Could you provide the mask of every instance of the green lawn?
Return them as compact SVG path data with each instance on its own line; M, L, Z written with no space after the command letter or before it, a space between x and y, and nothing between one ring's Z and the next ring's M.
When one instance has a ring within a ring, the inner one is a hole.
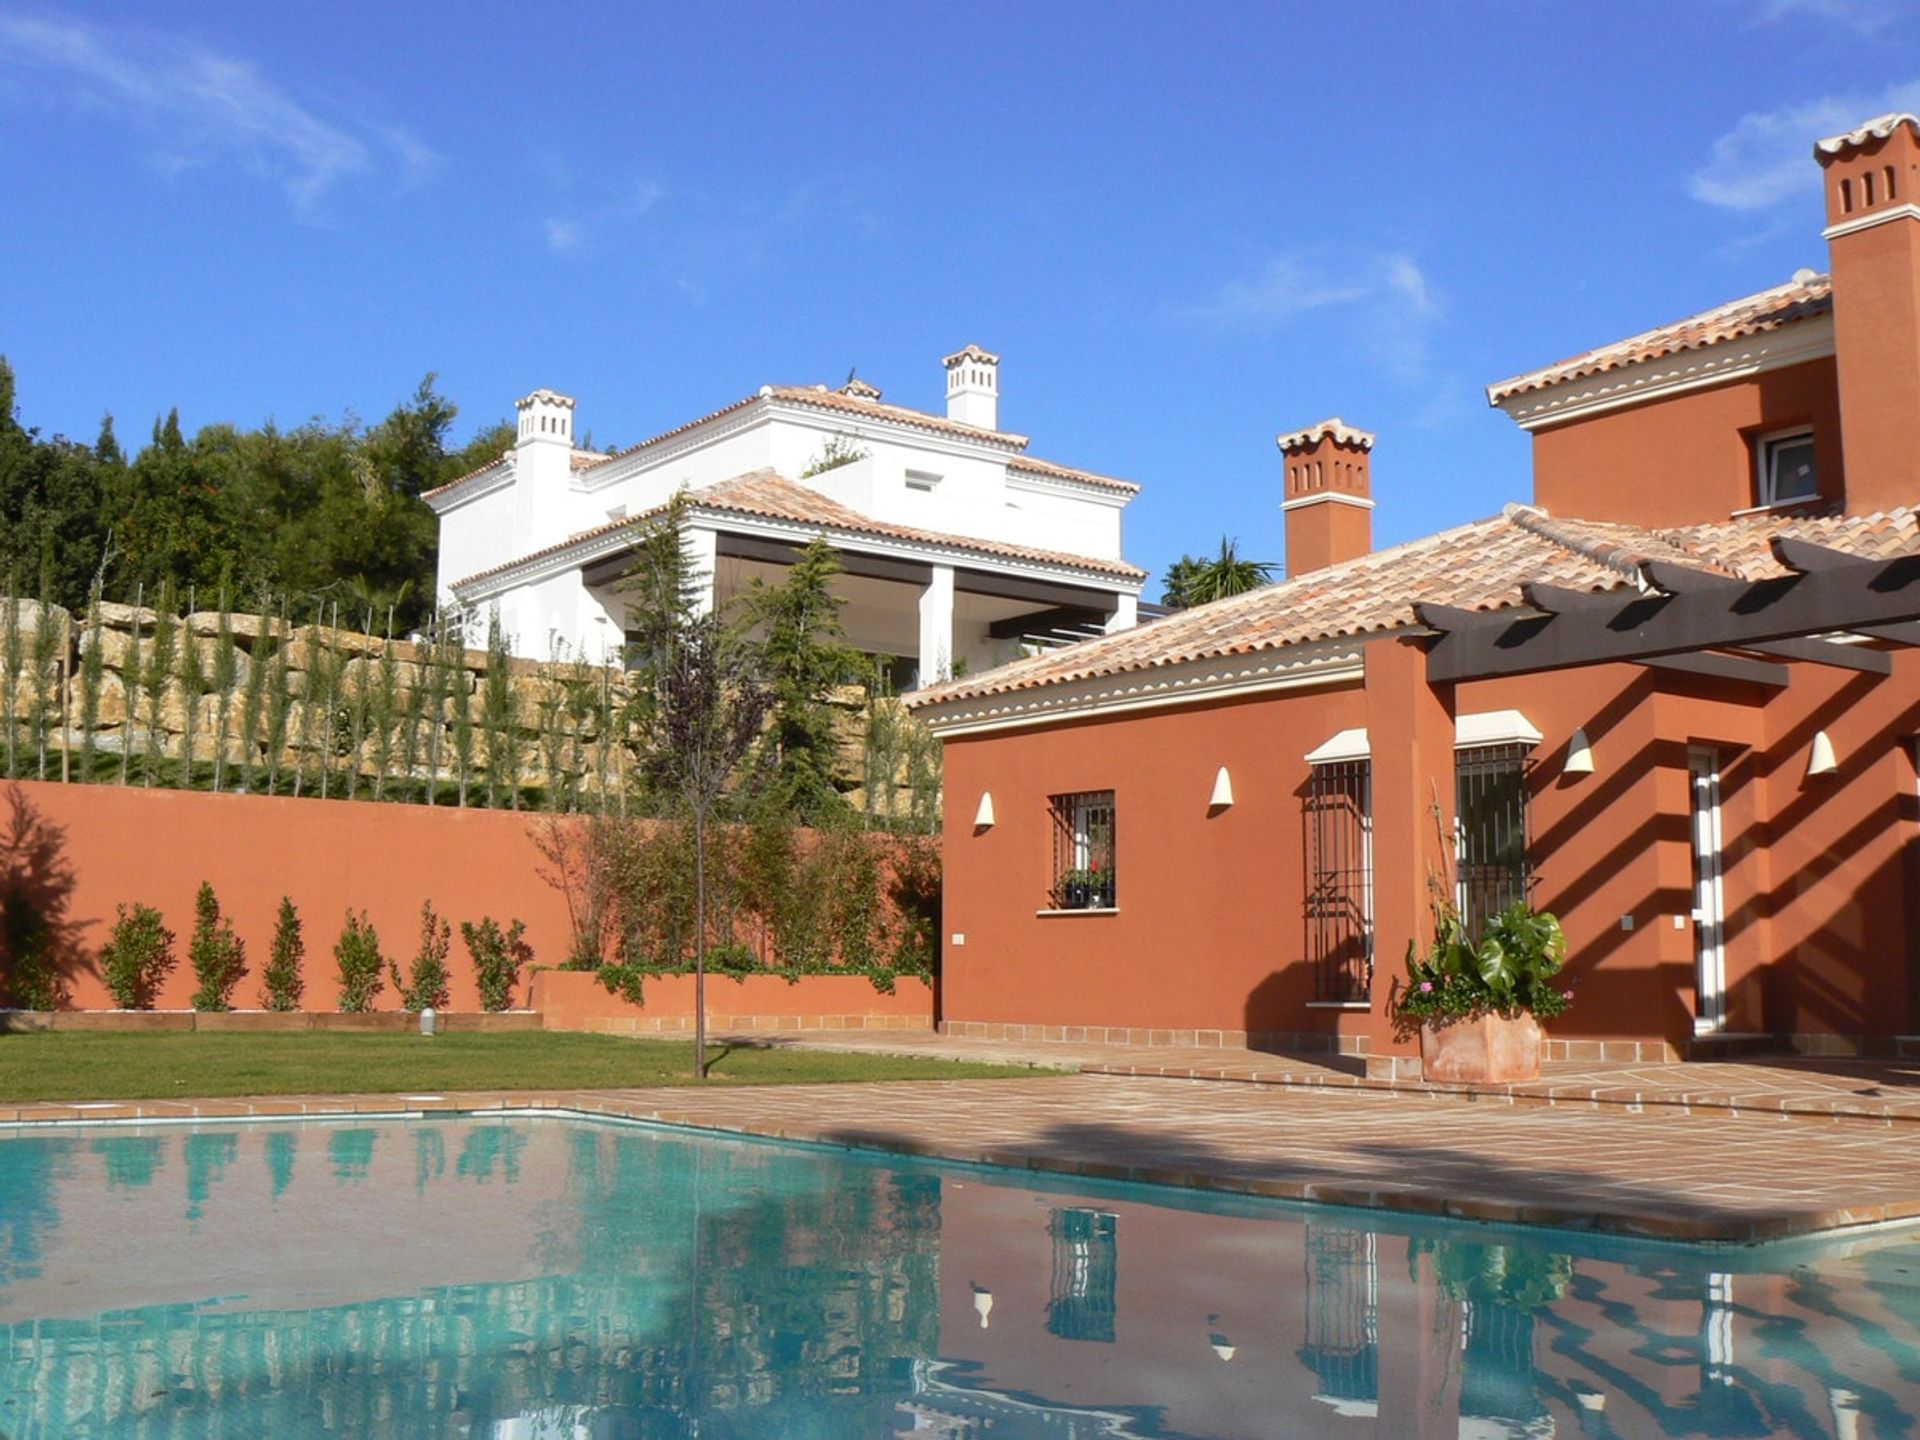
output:
M411 1034L316 1033L268 1034L123 1034L80 1032L0 1035L0 1102L136 1099L270 1094L415 1093L486 1089L620 1088L691 1083L692 1043L545 1032L444 1034L428 1040ZM1041 1074L1027 1068L881 1056L710 1044L711 1083L728 1085L914 1079L964 1079Z

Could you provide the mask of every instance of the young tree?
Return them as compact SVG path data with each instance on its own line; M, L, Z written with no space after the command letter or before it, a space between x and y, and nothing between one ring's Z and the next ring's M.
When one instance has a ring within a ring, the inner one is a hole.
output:
M842 568L824 537L815 537L777 585L756 582L745 602L745 619L760 632L760 647L772 696L772 721L763 740L768 798L783 812L802 824L818 825L843 815L845 803L832 781L835 744L832 691L860 675L864 658L845 642L840 612L845 600L833 592L832 581Z
M282 897L268 963L262 975L262 1004L265 1009L278 1012L289 1012L298 1009L304 988L303 964L305 952L301 921L290 897Z
M684 547L681 525L687 508L684 493L671 502L664 516L642 532L630 590L636 605L640 650L636 660L644 695L642 715L649 742L646 768L653 783L678 801L693 823L695 859L695 1076L706 1077L704 990L707 938L706 828L730 781L757 738L772 702L758 652L725 624L716 609L701 603L706 577L696 571Z
M334 950L339 984L338 1008L343 1013L364 1013L372 1010L375 999L383 987L383 973L387 965L379 948L378 935L364 913L357 915L349 909Z
M195 1011L225 1011L231 1009L230 996L245 970L244 944L234 932L230 921L223 916L211 883L203 881L196 896L196 922L188 946L189 961L200 984L190 1000Z
M448 922L436 914L428 900L422 904L421 939L408 975L404 979L397 963L389 963L390 974L404 1009L415 1013L427 1009L444 1009L449 1001L449 971L447 963L450 948L451 928Z
M159 986L175 964L174 933L164 925L160 912L151 906L119 904L116 921L99 956L99 968L118 1009L151 1009Z

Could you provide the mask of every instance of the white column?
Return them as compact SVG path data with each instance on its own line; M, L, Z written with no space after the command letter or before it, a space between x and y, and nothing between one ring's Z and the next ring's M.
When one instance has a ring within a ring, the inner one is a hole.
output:
M682 534L682 545L699 592L694 608L696 616L711 613L715 603L717 564L717 530L689 525Z
M952 672L954 589L954 570L950 565L931 566L930 582L919 599L918 685L925 686L949 677Z
M1126 593L1116 593L1114 598L1115 604L1113 611L1109 614L1106 625L1106 632L1110 634L1134 627L1138 622L1138 602L1136 594Z

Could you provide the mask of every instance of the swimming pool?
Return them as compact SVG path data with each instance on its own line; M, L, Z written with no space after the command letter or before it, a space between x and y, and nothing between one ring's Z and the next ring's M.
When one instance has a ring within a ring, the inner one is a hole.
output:
M1891 1231L1838 1244L1699 1250L1483 1228L1057 1179L573 1119L468 1117L400 1121L74 1129L0 1139L0 1437L468 1436L499 1440L878 1435L1093 1437L1806 1435L1859 1439L1920 1433L1920 1235Z

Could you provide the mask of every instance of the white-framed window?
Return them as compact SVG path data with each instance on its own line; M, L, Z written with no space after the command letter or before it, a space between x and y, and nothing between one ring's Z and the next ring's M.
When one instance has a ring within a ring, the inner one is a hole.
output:
M905 485L908 490L931 494L938 486L942 477L937 473L910 469L905 472Z
M1814 434L1810 427L1759 436L1755 443L1757 503L1762 506L1783 504L1817 497L1819 493L1815 459Z

